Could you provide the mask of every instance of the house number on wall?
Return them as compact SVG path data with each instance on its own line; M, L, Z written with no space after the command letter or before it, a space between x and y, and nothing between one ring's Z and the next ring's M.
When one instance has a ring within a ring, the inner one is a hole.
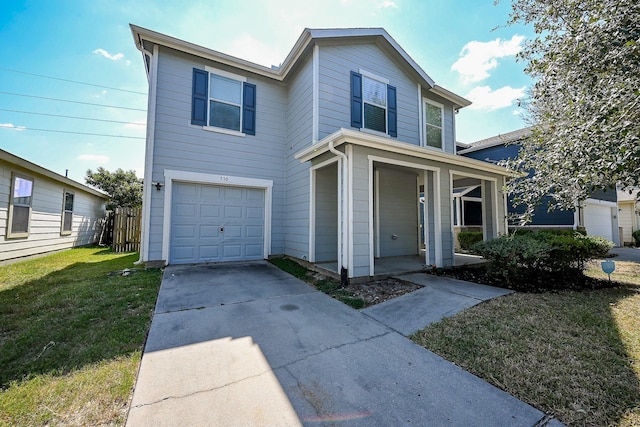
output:
M230 180L228 176L220 176L220 181L223 182L229 182Z

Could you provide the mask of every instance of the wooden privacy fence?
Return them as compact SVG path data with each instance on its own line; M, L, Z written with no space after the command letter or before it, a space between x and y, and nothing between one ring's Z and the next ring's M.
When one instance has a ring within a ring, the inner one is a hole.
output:
M129 208L117 207L113 219L113 231L112 250L117 253L120 252L132 252L139 251L140 247L141 225L142 208Z

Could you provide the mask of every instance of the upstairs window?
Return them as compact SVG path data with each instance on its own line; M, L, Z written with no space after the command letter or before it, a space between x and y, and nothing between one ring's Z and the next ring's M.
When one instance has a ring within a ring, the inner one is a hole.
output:
M192 113L191 124L200 125L210 130L243 134L255 135L256 103L256 86L247 82L244 77L207 67L203 70L194 68L193 73L192 98Z
M71 234L72 230L73 220L74 194L68 191L64 191L63 207L62 216L61 234L66 235Z
M351 126L361 129L367 129L387 134L393 137L397 137L397 118L396 95L396 88L388 84L386 80L364 72L358 73L351 71Z
M443 130L444 106L429 100L425 100L424 106L425 118L425 131L426 145L432 147L441 149L443 148L444 134Z
M13 174L12 179L12 184L8 220L8 228L7 237L12 238L29 237L30 218L33 194L33 179L22 175Z

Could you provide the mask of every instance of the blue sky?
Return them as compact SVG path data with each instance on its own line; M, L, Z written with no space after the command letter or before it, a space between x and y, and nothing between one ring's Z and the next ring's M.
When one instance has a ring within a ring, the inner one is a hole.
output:
M147 81L140 53L136 50L129 27L131 23L267 66L281 64L304 28L383 27L438 84L473 101L473 106L461 110L457 117L457 140L471 142L525 126L516 100L525 96L531 81L523 72L524 64L515 61L515 56L532 33L532 29L521 26L506 27L511 2L503 0L496 6L492 0L332 0L301 2L297 0L116 1L99 0L21 1L4 1L0 7L0 148L64 175L67 169L70 178L83 182L86 170L98 167L132 169L142 178L144 161Z

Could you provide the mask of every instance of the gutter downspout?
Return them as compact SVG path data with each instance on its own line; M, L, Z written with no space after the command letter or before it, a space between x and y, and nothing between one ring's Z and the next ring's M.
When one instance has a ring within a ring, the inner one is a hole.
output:
M342 242L340 266L340 276L341 286L344 286L348 284L348 249L350 244L349 239L349 229L350 219L348 216L347 202L349 197L348 190L348 156L345 154L335 149L333 139L328 144L328 148L330 152L340 158L340 162L342 167L342 180L341 184L342 196L342 209L340 213L340 225L342 229Z

